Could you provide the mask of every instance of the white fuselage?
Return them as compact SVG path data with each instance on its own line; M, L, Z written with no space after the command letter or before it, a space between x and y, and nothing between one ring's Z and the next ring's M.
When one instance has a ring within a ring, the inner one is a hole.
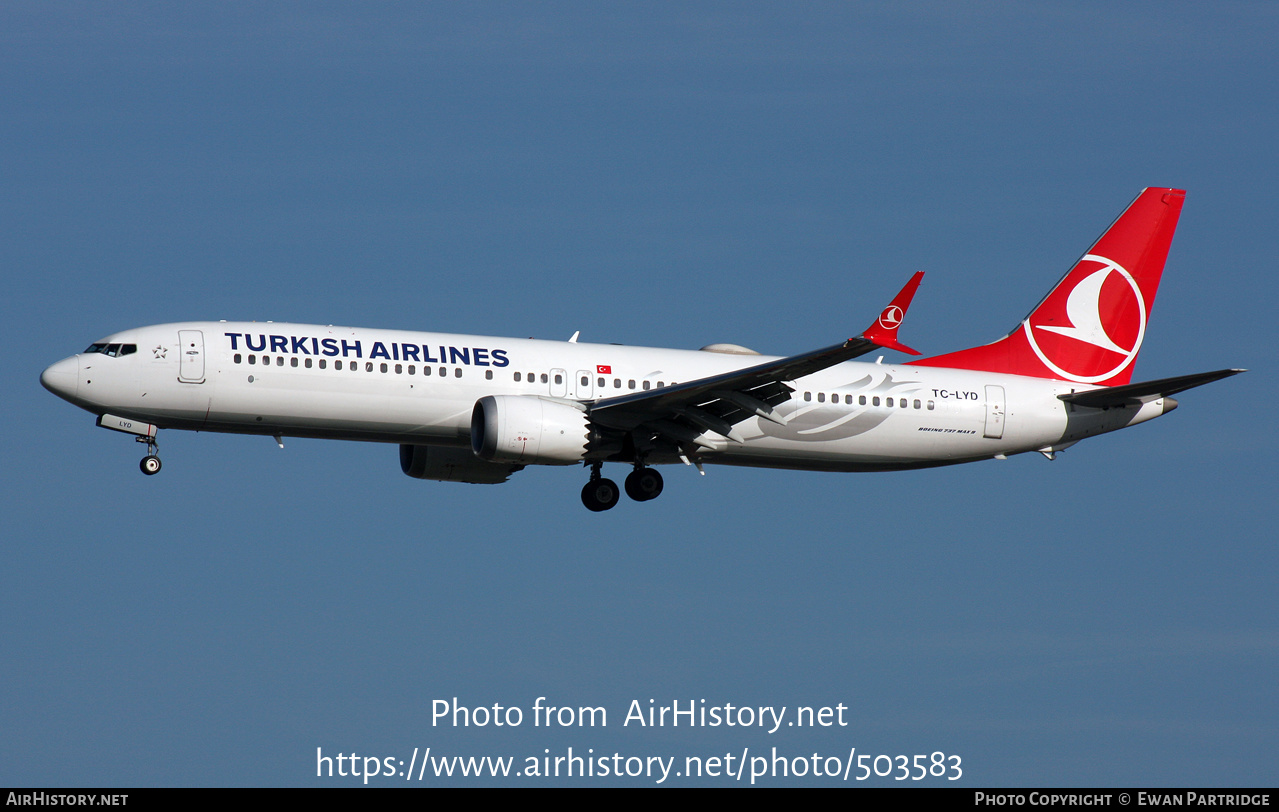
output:
M725 373L770 360L765 356L555 341L277 323L192 322L131 329L102 340L105 345L137 345L131 354L81 353L56 364L45 373L46 386L87 411L151 423L160 428L355 440L469 448L473 405L487 395L537 396L569 402L591 402ZM791 382L792 397L775 408L783 424L753 417L735 426L741 443L708 432L697 454L701 462L830 471L887 470L948 464L1036 450L1050 452L1087 437L1145 421L1166 411L1162 399L1131 408L1075 409L1056 396L1093 387L1063 381L907 364L845 362ZM669 455L649 462L675 462Z

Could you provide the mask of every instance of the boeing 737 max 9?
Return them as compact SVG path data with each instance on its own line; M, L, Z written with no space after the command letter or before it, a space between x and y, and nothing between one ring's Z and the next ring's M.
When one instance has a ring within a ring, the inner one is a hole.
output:
M899 327L923 274L918 273L859 337L791 358L768 357L734 345L713 345L694 351L537 340L272 323L192 322L121 331L44 370L41 383L58 396L97 415L98 426L132 434L148 447L143 473L161 470L155 447L159 428L253 434L356 440L399 444L401 470L412 478L498 484L526 465L587 465L591 472L581 498L591 511L608 510L620 499L617 485L600 474L605 461L631 465L624 489L633 500L648 501L663 491L656 465L709 463L825 471L885 471L954 464L1035 451L1049 457L1085 438L1141 423L1177 408L1171 395L1243 371L1230 369L1138 383L1131 377L1184 198L1184 191L1155 187L1143 191L1013 332L993 343L908 363L864 363L851 360L879 348L919 355L896 340Z

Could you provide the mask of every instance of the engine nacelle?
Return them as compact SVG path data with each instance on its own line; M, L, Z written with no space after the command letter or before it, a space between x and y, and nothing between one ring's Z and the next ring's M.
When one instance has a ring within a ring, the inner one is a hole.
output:
M526 464L565 465L580 462L585 455L591 431L584 411L572 405L535 396L484 396L475 403L471 425L472 450L478 457L495 462Z
M525 466L487 462L476 457L469 449L461 448L400 444L400 462L402 470L408 476L420 479L462 482L476 484L498 484L506 481L510 475Z

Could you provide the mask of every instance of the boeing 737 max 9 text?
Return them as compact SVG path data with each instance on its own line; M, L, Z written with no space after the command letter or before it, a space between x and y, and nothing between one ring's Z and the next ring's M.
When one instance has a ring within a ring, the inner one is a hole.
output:
M398 443L402 471L415 478L497 484L527 465L587 465L591 472L581 498L590 510L605 511L618 503L619 488L601 473L605 461L630 465L624 491L637 502L659 496L664 482L655 465L718 464L828 471L889 471L967 462L1030 452L1052 456L1082 439L1144 422L1175 409L1174 394L1242 371L1229 369L1132 384L1131 377L1184 198L1181 189L1153 188L1144 190L1015 330L993 343L908 363L853 362L878 347L919 355L896 340L899 327L923 274L918 272L866 331L833 346L790 357L768 357L734 345L712 345L696 351L524 339L271 323L192 322L137 328L104 338L43 371L41 383L53 393L97 416L98 426L132 434L149 449L140 466L146 474L158 473L157 431L172 429L290 436Z

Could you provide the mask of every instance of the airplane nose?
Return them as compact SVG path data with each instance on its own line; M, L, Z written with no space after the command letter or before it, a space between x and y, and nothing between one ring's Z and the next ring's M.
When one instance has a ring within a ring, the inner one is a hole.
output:
M75 397L78 379L78 358L73 356L62 360L45 369L41 375L41 382L44 387L56 395L65 399L70 399Z

